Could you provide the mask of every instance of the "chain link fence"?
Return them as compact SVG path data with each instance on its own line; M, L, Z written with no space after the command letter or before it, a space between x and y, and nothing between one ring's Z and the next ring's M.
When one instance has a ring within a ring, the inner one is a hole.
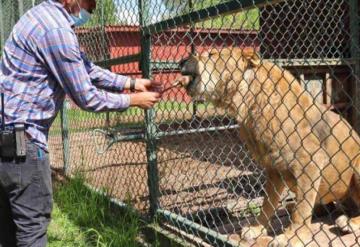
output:
M359 2L355 0L322 1L278 0L199 0L195 1L161 0L138 1L104 0L97 2L97 9L90 24L77 29L81 47L94 62L115 72L134 77L146 77L163 82L166 89L183 73L191 74L193 80L187 88L176 88L166 91L154 109L145 112L136 108L121 112L95 114L82 111L68 99L49 133L53 168L64 169L69 176L77 172L84 174L90 187L103 190L111 197L130 205L151 219L157 219L162 227L197 246L287 246L357 246L360 226L358 218L359 186L360 146L358 134L360 129L359 34ZM14 14L14 20L21 11L18 2L2 0L1 39L8 34L14 22L8 23L13 17L4 16L4 12Z
M0 48L2 51L2 48L13 27L19 18L21 16L30 8L43 1L41 0L16 0L12 1L6 0L1 0L0 3Z

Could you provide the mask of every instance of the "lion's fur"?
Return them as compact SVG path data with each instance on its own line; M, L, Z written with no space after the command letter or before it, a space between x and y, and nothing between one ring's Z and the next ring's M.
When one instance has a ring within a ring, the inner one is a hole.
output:
M274 214L274 209L270 209L269 203L275 203L272 207L276 206L279 195L286 186L296 193L297 205L292 215L293 225L289 229L296 229L295 225L309 225L313 207L317 203L339 202L350 197L360 206L360 183L358 174L360 170L360 139L357 133L344 118L330 111L311 96L290 72L270 62L262 61L252 48L233 48L231 49L213 50L205 54L190 57L184 65L182 70L188 70L197 75L195 79L196 87L188 92L193 96L200 95L213 102L216 107L223 108L236 119L240 126L241 139L245 142L253 156L266 171L269 180L265 196L263 213L257 220L263 225L267 225L269 214Z

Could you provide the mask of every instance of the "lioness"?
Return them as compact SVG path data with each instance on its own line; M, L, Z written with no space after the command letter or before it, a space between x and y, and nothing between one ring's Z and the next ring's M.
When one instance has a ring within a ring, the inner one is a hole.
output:
M360 137L342 117L328 110L322 105L316 102L295 78L292 74L273 63L261 60L253 48L228 48L220 50L214 50L198 55L193 55L180 63L182 75L192 75L194 81L185 83L189 94L194 97L201 96L213 103L216 107L226 109L229 115L235 118L240 126L240 137L246 144L255 159L265 169L267 177L264 202L262 208L261 214L257 217L256 224L242 229L241 238L246 239L256 238L266 234L266 229L278 205L280 196L286 187L296 194L296 204L292 213L291 224L281 235L276 236L270 246L306 246L312 239L311 225L312 211L315 204L327 204L331 202L338 203L346 199L351 199L360 207L360 182L359 178L360 164ZM360 217L349 218L344 215L336 219L336 224L344 231L354 231L360 228Z

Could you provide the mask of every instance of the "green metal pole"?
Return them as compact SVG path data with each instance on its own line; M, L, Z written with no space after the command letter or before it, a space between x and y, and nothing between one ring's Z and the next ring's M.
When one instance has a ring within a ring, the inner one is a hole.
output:
M138 54L129 55L118 57L113 58L105 59L104 60L95 62L96 65L103 67L109 67L109 68L114 65L124 64L134 62L139 62L141 54L140 53L136 53Z
M194 100L192 106L193 106L192 117L194 119L196 118L197 108L198 101ZM192 21L189 34L191 39L192 40L194 36L195 37L194 33L195 27L194 23ZM195 11L194 10L194 5L192 0L189 0L189 12ZM195 44L194 42L191 42L191 54L195 54L196 49Z
M3 9L3 0L0 0L0 58L2 55L2 49L4 48L5 38L4 22Z
M19 18L24 14L24 7L23 0L18 0L18 4Z
M360 132L360 63L359 59L360 55L359 48L359 41L360 39L358 22L359 24L359 18L358 13L359 9L358 0L349 0L350 10L350 21L351 43L351 57L355 60L354 71L355 75L353 76L354 80L353 87L353 114L352 118L354 127L359 134Z
M102 44L102 48L104 56L103 59L105 60L109 58L108 56L108 52L106 48L108 46L106 46L105 27L105 8L104 1L101 1L101 32Z
M195 36L194 33L195 27L194 23L191 23L190 33L190 37L193 38ZM189 0L189 12L194 11L194 5L192 0ZM195 52L195 43L193 42L191 42L191 54L194 54Z
M106 31L105 10L105 6L104 1L101 1L101 24L102 36L101 34L102 40L102 47L103 53L104 55L103 60L109 60L110 58L110 54L109 49L107 44L106 35ZM105 128L110 128L110 114L111 113L107 112L105 114ZM105 68L110 70L111 68L111 66L107 65Z
M154 109L150 109L145 111L145 124L146 128L145 130L146 150L148 165L147 169L148 175L149 196L150 200L150 215L153 220L159 205L158 201L159 193L159 182L157 162L156 131L155 117L155 113ZM144 34L143 29L141 29L141 64L142 76L145 78L151 78L151 36L148 34ZM148 1L144 0L139 0L139 19L141 27L143 27L146 25L149 15L149 8Z
M61 122L61 131L62 135L63 151L63 159L64 163L63 166L64 174L67 175L69 170L70 165L69 160L70 155L69 142L69 132L68 123L67 110L69 106L68 107L69 104L67 99L65 99L64 102L63 107L62 107L60 112Z

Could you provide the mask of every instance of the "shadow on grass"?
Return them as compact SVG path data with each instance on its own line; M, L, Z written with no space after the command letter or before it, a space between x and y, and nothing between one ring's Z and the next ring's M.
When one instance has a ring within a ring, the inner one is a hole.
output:
M90 190L84 184L84 179L77 175L75 178L65 182L54 182L54 201L58 209L61 213L62 217L66 217L69 221L79 229L86 246L140 246L136 240L140 230L140 218L134 212L116 207L110 202L108 198ZM50 235L49 242L62 241L58 239L51 239L55 237ZM59 215L58 212L55 217Z

